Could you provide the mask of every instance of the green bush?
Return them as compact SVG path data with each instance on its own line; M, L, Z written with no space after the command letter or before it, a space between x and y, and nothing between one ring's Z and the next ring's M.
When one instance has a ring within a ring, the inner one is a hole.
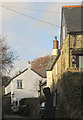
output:
M46 97L44 96L40 96L39 99L40 105L44 102L46 102Z
M35 117L39 116L40 104L39 99L37 98L25 98L21 100L20 99L20 104L19 111L20 109L19 113L22 115L25 115L33 117Z
M83 109L81 105L82 105L81 98L83 93L81 92L83 92L82 89L83 84L82 80L83 76L83 73L79 73L75 72L77 73L67 72L63 74L61 79L61 83L60 86L62 90L62 94L57 96L58 101L57 104L56 117L67 118L81 118L81 112Z

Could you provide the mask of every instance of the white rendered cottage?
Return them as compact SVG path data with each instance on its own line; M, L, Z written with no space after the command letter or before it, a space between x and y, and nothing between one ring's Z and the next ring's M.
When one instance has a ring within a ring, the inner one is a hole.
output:
M11 94L10 95L10 100L11 98L10 102L11 100L11 105L15 106L19 106L19 101L23 98L25 98L38 97L38 93L39 81L47 78L42 78L42 76L40 75L35 71L31 68L31 64L29 62L28 64L28 68L23 71L11 79L5 88L5 95Z

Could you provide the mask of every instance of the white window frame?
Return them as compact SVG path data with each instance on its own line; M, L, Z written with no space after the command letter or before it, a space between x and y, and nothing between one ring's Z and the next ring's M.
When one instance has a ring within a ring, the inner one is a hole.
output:
M23 87L23 80L17 80L17 89L22 89Z

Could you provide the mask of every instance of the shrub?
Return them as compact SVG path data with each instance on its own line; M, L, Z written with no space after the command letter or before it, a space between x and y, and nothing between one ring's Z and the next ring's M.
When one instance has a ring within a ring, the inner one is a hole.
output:
M57 105L56 117L67 118L81 118L82 104L81 100L83 99L81 99L82 95L82 91L83 93L82 88L83 84L82 80L83 76L83 73L79 73L75 72L77 73L67 72L63 74L61 79L61 83L60 85L62 90L62 94L58 96L57 97L58 100Z
M43 104L41 103L46 102L46 97L44 96L40 96L39 99L40 104Z
M20 105L19 110L20 108L20 114L29 116L34 117L35 117L39 116L39 112L40 106L39 99L37 98L25 98L21 100L20 101Z

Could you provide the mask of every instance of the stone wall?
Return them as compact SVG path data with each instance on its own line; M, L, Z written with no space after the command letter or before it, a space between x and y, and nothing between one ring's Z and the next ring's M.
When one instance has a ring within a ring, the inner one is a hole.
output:
M54 77L54 83L57 84L58 79L60 79L62 74L67 71L77 72L81 71L77 68L76 67L76 63L74 67L72 67L72 58L77 56L73 55L72 56L72 52L73 48L75 50L79 49L78 50L83 48L83 35L70 35L70 37L68 33L66 40L65 40L61 50L60 51L60 55L58 59L55 64L53 70L54 68L53 72L54 71L53 73ZM70 38L70 52L69 49L69 36Z
M70 48L76 49L79 48L77 49L82 48L83 48L83 35L70 35Z
M76 66L76 63L74 67L72 67L72 58L75 57L76 57L76 55L72 55L72 50L77 50L78 48L78 51L83 48L83 35L79 35L75 36L76 35L69 35L68 33L66 40L65 40L61 50L60 51L60 55L57 60L53 68L52 72L53 76L50 77L52 77L51 82L50 79L46 79L49 80L49 84L50 83L49 86L51 90L51 92L57 89L56 88L59 90L57 91L61 93L62 91L60 87L61 80L60 82L61 78L61 77L63 73L68 71L75 72L80 72L80 68L79 70ZM53 90L53 78L54 80L54 86L55 86ZM55 91L55 95L56 97L56 93ZM70 43L69 41L70 38ZM69 46L70 44L70 48ZM48 84L48 81L47 82ZM56 102L56 99L55 100Z
M59 78L60 80L63 73L68 71L75 72L80 72L80 70L78 67L77 69L76 62L74 66L72 64L72 58L74 57L76 59L78 58L76 58L77 56L76 55L72 55L72 51L75 50L79 51L79 50L83 49L83 35L70 35L68 34L66 39L65 40L63 45L60 51L60 54L52 70L53 71L47 71L47 86L50 87L50 88L52 92L53 86L53 80L54 78L54 83L56 87L54 88L56 89Z
M83 49L83 35L70 35L70 67L74 67L72 65L72 59L73 57L76 58L76 55L72 55L72 50L76 50L80 51L78 50ZM76 69L76 65L75 63L75 67Z
M68 35L65 41L64 42L64 43L61 50L60 51L60 55L56 63L55 64L53 70L54 68L54 81L56 85L57 81L57 80L61 78L61 75L64 71L65 73L65 69L66 71L69 66L69 35Z

